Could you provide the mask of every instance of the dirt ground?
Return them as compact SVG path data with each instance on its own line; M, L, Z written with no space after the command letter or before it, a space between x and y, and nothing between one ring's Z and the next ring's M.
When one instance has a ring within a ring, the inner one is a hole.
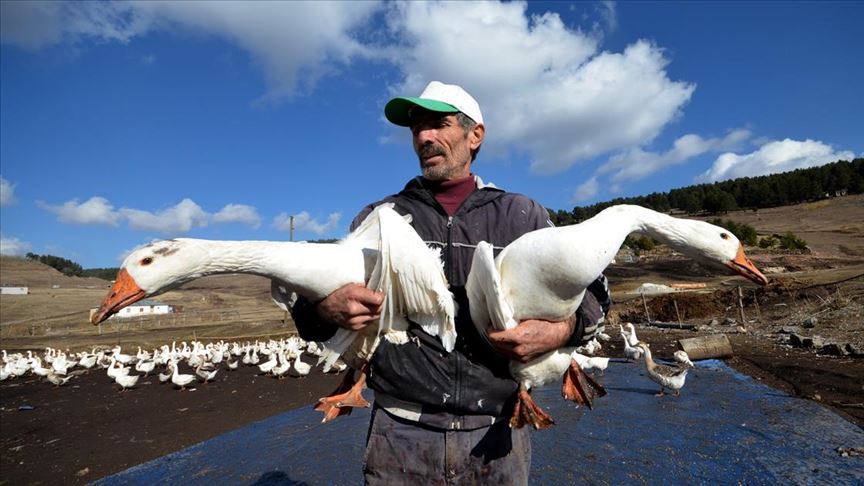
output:
M100 369L76 377L59 389L33 377L0 382L0 471L0 484L84 484L114 473L285 411L310 404L334 391L343 375L325 375L314 369L306 378L288 378L281 380L256 375L257 367L242 366L229 373L222 368L213 382L198 385L185 391L172 389L172 383L162 384L156 375L140 379L137 388L123 392ZM181 365L181 373L192 372Z

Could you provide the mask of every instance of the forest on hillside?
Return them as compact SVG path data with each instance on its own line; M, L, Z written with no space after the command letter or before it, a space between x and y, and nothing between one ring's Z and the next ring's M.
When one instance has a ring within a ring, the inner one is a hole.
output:
M709 184L703 184L674 189L663 193L656 192L645 196L618 198L588 206L577 206L570 210L548 210L552 221L558 226L575 224L592 217L604 209L614 205L625 204L638 205L662 212L679 211L690 215L703 214L717 215L740 209L757 209L780 206L864 192L864 159L858 158L851 161L839 161L822 166L763 176L738 178Z

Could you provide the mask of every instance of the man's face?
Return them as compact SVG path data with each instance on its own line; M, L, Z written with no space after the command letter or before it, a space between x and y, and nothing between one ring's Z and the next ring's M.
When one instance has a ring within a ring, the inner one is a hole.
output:
M418 156L423 176L430 180L452 180L470 176L471 150L479 145L482 140L482 135L478 138L475 130L466 131L460 125L455 114L442 114L427 111L416 116L416 120L411 127L414 149Z

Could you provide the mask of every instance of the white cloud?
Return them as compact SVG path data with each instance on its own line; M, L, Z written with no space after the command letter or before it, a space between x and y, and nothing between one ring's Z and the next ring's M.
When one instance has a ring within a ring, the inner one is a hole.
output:
M307 231L318 235L322 235L336 229L341 218L341 213L331 213L328 217L326 223L321 223L311 217L308 212L304 211L294 216L294 227L295 231ZM291 222L291 215L284 212L276 216L273 221L272 226L276 229L281 231L290 232Z
M212 216L191 199L186 198L176 205L155 213L144 210L125 207L115 211L113 205L105 198L95 196L80 204L76 198L60 205L52 205L39 201L37 205L58 215L59 222L70 224L102 224L114 226L125 220L132 229L158 231L164 233L185 233L196 227L202 227L209 224L238 223L245 224L257 229L260 225L261 219L255 207L239 204L228 204Z
M9 256L19 256L23 255L31 249L31 244L14 237L8 237L0 234L0 255Z
M16 202L14 195L15 185L8 181L1 176L0 177L0 207L10 206Z
M609 32L613 32L617 30L618 26L618 22L615 1L605 0L595 6L595 9L605 23Z
M599 184L596 176L587 180L578 187L577 188L572 198L572 202L581 202L595 197L599 191Z
M142 55L141 62L145 65L149 65L153 64L156 60L156 56L155 55L151 53L152 54L147 54L143 56Z
M220 211L213 215L212 219L213 223L237 223L246 224L256 229L260 227L261 219L255 207L246 205L236 204L229 204L224 207Z
M85 40L128 42L132 38L156 30L175 32L190 32L229 39L249 53L254 64L262 70L267 81L269 91L262 97L265 102L277 102L312 89L320 78L334 72L357 57L376 56L375 52L352 36L380 7L379 2L225 2L219 1L175 2L3 2L3 42L34 50L64 43L75 44ZM145 64L154 59L153 55L144 57Z
M850 160L856 156L852 151L841 151L835 152L834 148L827 144L809 139L802 141L787 139L780 141L773 141L765 144L752 153L740 155L730 152L721 154L715 161L709 170L697 177L697 182L712 182L741 177L749 177L789 171L802 168L819 166L842 159Z
M639 180L655 174L671 166L685 163L692 158L708 152L718 152L738 149L745 141L751 137L751 131L744 129L737 129L732 131L723 138L710 138L706 139L696 134L687 134L675 140L672 148L662 153L646 151L640 148L634 148L614 155L605 163L597 169L596 173L601 175L612 173L611 180L616 186L624 182Z
M10 1L0 3L0 41L30 50L37 50L61 43L75 44L86 38L101 42L110 41L128 42L131 38L146 31L149 25L149 19L131 3L110 2Z
M136 229L162 232L167 234L186 233L194 227L202 227L208 225L209 215L200 206L190 199L186 198L176 205L172 207L156 213L136 209L124 208L120 209L120 213L128 222L131 228Z
M58 206L52 205L42 202L37 202L37 205L58 215L59 221L64 223L85 225L96 224L104 224L116 226L121 219L121 215L115 211L110 202L106 199L95 195L83 203L79 203L77 199L70 200L63 204Z
M268 86L263 102L278 102L312 90L322 77L336 73L357 59L389 60L401 73L401 79L391 87L394 94L418 94L430 79L460 83L479 100L488 126L485 155L502 157L514 152L528 154L534 172L550 174L605 153L642 146L654 139L681 111L695 90L694 84L671 80L665 70L669 61L660 47L639 40L619 53L598 50L602 32L587 33L567 26L556 12L529 16L525 2L277 2L201 2L64 2L5 7L12 15L4 15L4 41L34 48L89 39L123 42L152 31L189 32L226 39L249 53L254 64L262 70ZM614 3L599 3L597 10L610 31L618 25ZM363 35L376 39L377 43L365 42ZM383 17L386 29L377 24Z
M581 31L568 28L556 13L528 17L525 3L495 3L461 2L435 3L407 2L396 6L390 18L390 27L404 36L405 43L392 59L402 70L405 79L392 89L394 93L416 95L430 79L459 83L479 100L487 126L486 153L499 154L514 150L527 152L532 161L532 169L539 173L558 173L579 162L610 151L639 146L649 142L670 122L676 118L693 93L695 85L670 80L664 70L668 62L661 49L644 40L628 46L622 53L598 52L598 39Z

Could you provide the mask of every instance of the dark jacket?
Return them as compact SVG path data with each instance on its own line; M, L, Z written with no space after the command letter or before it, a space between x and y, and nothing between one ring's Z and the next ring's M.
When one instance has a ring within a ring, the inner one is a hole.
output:
M456 322L457 338L454 352L447 353L438 339L423 332L418 325L408 330L411 341L405 345L396 345L383 340L373 356L368 386L380 394L422 406L421 421L435 426L472 428L472 422L488 425L488 417L498 417L508 412L518 386L509 373L507 359L496 353L477 331L471 321L464 287L477 243L482 240L491 243L497 252L524 233L552 225L545 208L529 198L478 183L479 188L467 198L451 218L417 177L409 182L401 192L369 205L352 222L352 231L378 204L393 202L398 213L412 215L412 226L428 246L441 248L446 277L459 306ZM297 326L302 338L309 340L320 340L330 338L325 330L300 314ZM595 309L579 317L605 315L595 299L590 298L585 301ZM586 324L580 320L571 342L577 344ZM455 421L453 416L467 416Z

